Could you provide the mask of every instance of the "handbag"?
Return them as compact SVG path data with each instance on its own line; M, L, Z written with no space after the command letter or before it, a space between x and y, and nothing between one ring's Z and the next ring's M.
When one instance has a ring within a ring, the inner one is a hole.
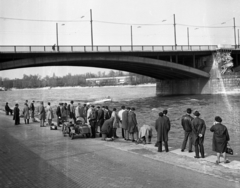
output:
M233 150L230 145L231 144L227 143L226 153L232 155L233 155Z

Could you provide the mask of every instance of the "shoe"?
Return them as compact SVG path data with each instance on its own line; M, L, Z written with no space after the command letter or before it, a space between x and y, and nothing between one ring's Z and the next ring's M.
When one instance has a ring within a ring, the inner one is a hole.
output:
M220 161L216 161L216 165L219 165Z
M132 140L132 142L136 142L136 140Z
M194 156L194 158L201 158L198 156Z
M116 138L120 138L117 136L113 137Z
M205 158L205 156L200 157L203 158Z
M181 151L182 152L184 152L183 148Z
M226 164L227 163L231 163L229 162L231 161L227 160L223 162Z
M190 150L189 149L189 153L192 153L194 151Z

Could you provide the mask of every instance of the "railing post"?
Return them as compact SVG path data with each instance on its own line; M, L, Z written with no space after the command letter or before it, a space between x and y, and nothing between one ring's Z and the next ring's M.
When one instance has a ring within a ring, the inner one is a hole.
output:
M181 50L183 51L183 46L181 46Z
M14 51L16 54L16 46L14 46Z
M44 53L46 50L44 45L44 47Z
M162 46L162 51L164 51L164 46Z
M71 46L71 52L73 52L73 46Z
M86 46L84 46L84 52L86 52Z
M144 46L142 46L142 51L144 51Z
M31 46L29 46L29 50L31 53Z
M98 46L96 46L96 50L98 51Z
M122 46L120 46L120 51L122 51Z
M108 46L108 49L110 53L110 46Z
M172 50L174 50L174 46L172 46Z
M154 51L154 46L152 46L152 51Z
M201 46L199 46L199 50L201 51Z

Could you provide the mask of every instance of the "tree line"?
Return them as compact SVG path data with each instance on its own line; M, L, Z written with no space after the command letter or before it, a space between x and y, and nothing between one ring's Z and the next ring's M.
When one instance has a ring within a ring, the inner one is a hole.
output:
M33 88L50 87L54 87L75 86L88 86L88 84L86 81L87 78L95 78L106 77L127 76L134 76L137 78L135 79L131 79L133 80L131 84L135 85L140 84L150 83L154 83L156 82L154 78L149 77L132 73L125 73L121 71L114 71L112 70L107 73L105 72L100 72L100 71L96 74L90 72L85 74L73 75L69 74L61 77L56 76L54 72L51 78L49 75L42 78L40 75L26 75L24 74L22 79L14 79L4 78L0 77L0 87L7 89L15 88L19 89L28 88Z

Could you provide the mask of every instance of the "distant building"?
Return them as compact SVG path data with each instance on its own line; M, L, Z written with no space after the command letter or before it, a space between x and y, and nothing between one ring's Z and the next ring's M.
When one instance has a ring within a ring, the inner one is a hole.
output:
M87 85L96 86L114 85L123 85L132 84L136 82L136 76L121 76L117 77L108 77L94 78L90 78L86 79Z

